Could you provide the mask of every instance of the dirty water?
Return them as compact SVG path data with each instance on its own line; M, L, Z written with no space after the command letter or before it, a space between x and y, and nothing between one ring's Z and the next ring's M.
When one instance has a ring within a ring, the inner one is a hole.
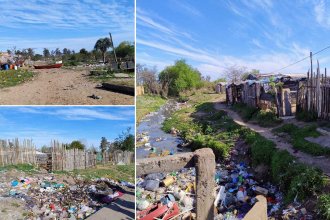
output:
M188 149L178 147L178 145L182 144L183 140L178 136L166 133L162 129L162 124L166 118L170 117L171 114L176 111L180 108L180 104L173 100L170 100L156 112L153 112L147 115L140 123L137 128L137 132L138 136L148 136L148 141L142 146L137 148L136 153L138 159L144 158L148 157L150 153L154 152L158 155L165 151L169 151L172 154L177 154L183 152L187 152L190 150Z

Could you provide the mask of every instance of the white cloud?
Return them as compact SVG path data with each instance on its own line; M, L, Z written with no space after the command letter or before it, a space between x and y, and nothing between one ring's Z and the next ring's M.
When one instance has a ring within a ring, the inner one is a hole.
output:
M183 9L183 11L187 12L190 15L201 17L202 15L202 13L197 9L190 4L189 5L189 1L184 1L180 0L182 1L174 1L174 4L179 7L180 11Z
M321 1L317 1L314 6L314 12L316 20L319 24L320 25L326 28L330 28L330 8L328 4L323 0L319 0Z
M13 28L24 28L25 24L32 25L37 28L53 28L84 29L92 27L107 27L110 29L118 29L127 30L127 27L133 28L134 22L134 9L133 5L124 4L128 1L118 1L110 0L105 3L99 0L91 1L65 0L58 1L36 0L25 1L24 4L17 5L12 3L10 0L1 0L0 4L4 6L1 11L1 26Z
M74 107L58 108L46 109L48 108L28 107L20 107L16 109L21 112L28 113L37 114L52 115L67 120L93 120L97 119L108 120L128 120L127 117L127 113L121 114L123 113L112 113L95 108L81 107ZM131 112L131 116L134 116L133 111L129 111Z

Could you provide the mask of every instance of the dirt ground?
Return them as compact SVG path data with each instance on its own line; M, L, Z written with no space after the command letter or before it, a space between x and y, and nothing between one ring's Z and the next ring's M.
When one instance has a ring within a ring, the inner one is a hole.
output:
M134 96L108 91L96 88L96 86L99 84L88 79L86 70L73 70L60 68L62 69L34 70L38 74L30 81L17 86L6 88L0 90L0 105L134 105ZM101 97L101 99L95 99L88 97L93 95Z
M291 144L287 142L284 138L278 136L272 133L272 128L265 128L258 125L243 121L239 115L235 112L231 110L224 104L222 104L219 100L213 104L217 110L225 110L232 119L239 125L247 127L263 136L268 139L276 143L277 148L287 150L290 154L294 156L301 162L305 164L320 168L327 176L330 176L330 158L323 156L314 156L304 153L300 151L296 151ZM293 120L289 122L296 124ZM296 123L299 124L299 122Z

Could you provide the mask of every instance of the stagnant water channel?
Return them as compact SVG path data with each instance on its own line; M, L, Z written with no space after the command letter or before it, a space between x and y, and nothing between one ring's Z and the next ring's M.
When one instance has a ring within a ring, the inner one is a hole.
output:
M183 140L179 137L171 134L165 133L162 129L162 124L166 118L170 117L172 113L179 109L179 103L173 100L169 100L166 104L161 107L157 112L153 112L144 117L141 121L137 127L137 134L144 134L149 137L149 141L150 145L141 146L136 150L137 158L146 158L153 151L149 148L155 148L158 154L165 150L167 150L174 154L190 151L187 149L177 148L177 144L182 144Z

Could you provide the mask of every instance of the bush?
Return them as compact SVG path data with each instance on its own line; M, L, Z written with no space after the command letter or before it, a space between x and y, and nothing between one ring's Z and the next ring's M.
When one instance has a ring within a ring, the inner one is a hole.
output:
M192 139L191 149L194 151L201 148L207 147L212 149L217 159L221 159L225 158L229 156L230 147L231 146L220 141L209 135L203 135L199 134L193 138Z
M256 140L251 146L252 157L252 161L253 165L265 164L269 166L271 162L272 157L275 150L275 144L271 141L259 136Z
M317 112L309 111L311 112L305 111L297 111L296 113L296 117L297 119L302 121L309 122L316 121L318 117Z
M286 201L291 201L295 198L297 197L297 199L301 201L309 197L314 195L321 190L325 183L323 176L321 171L314 168L312 168L305 166L305 169L301 172L295 176L293 178L290 184L290 187L286 196Z
M279 150L281 151L275 151L272 157L271 162L271 172L273 180L279 184L280 184L280 187L283 187L288 182L283 182L284 178L285 179L288 168L290 167L294 160L294 157L290 155L288 151L284 150Z
M233 110L239 113L239 114L243 119L243 120L247 121L251 120L256 113L257 113L258 109L254 107L247 106L246 104L241 103L237 103L233 105Z
M178 96L181 92L194 89L199 88L203 85L202 82L201 75L199 71L186 63L185 60L177 60L174 65L166 67L159 75L159 79L161 83L169 83L168 94L168 95L173 96ZM171 79L170 81L168 80Z
M318 199L318 205L317 203L318 211L319 215L323 218L321 219L330 220L330 194L322 194Z
M275 112L273 111L269 111L261 110L257 112L256 117L257 123L261 126L266 127L270 127L281 123L283 121L277 117Z

